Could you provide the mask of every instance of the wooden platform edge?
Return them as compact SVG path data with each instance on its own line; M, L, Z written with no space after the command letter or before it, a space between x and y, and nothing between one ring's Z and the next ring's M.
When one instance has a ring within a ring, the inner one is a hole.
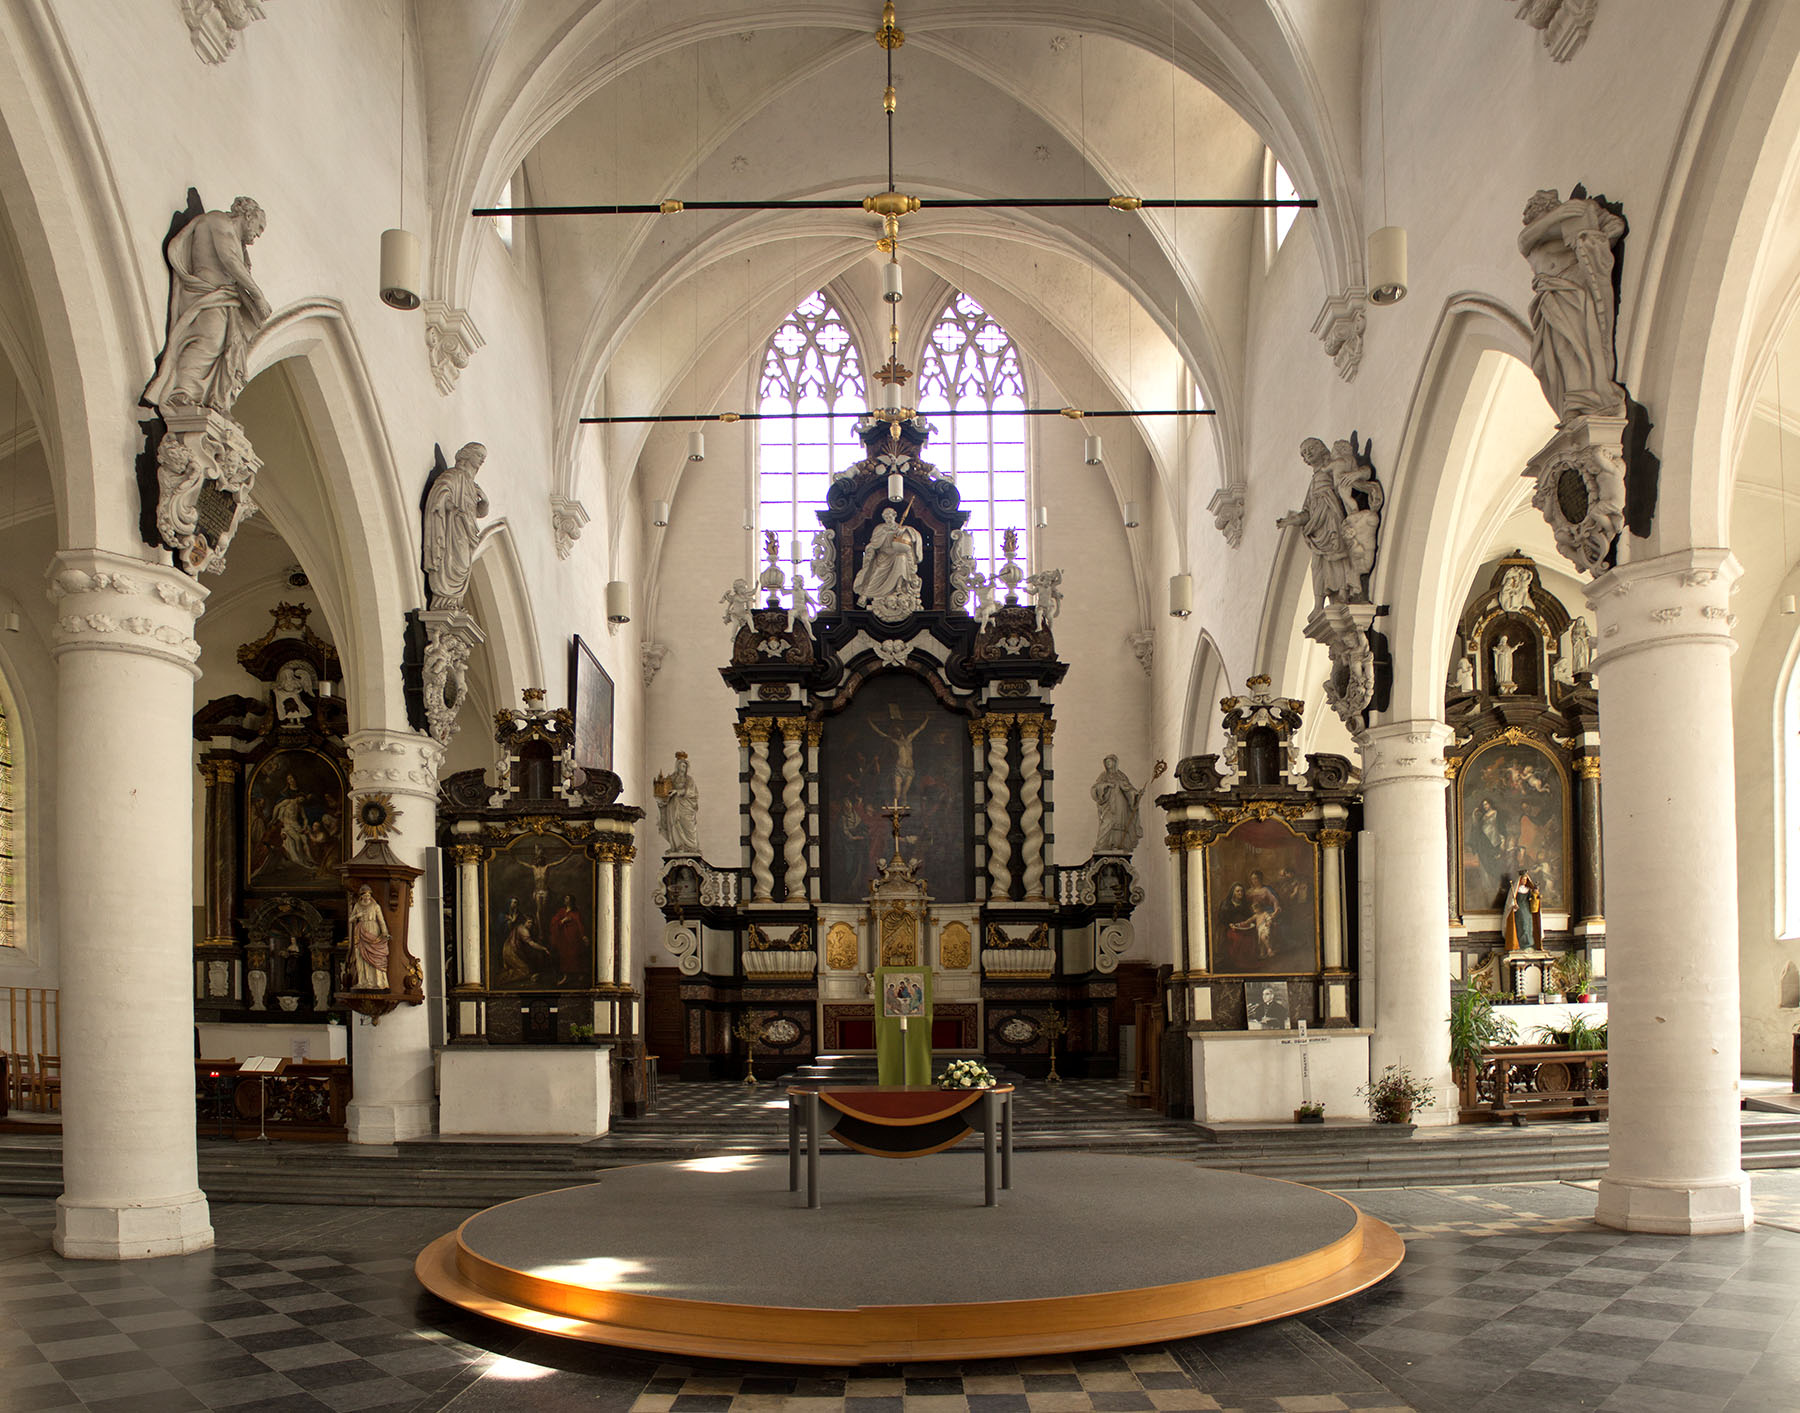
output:
M1389 1225L1356 1209L1357 1221L1349 1235L1287 1262L1175 1285L1031 1300L830 1309L800 1309L636 1296L554 1282L496 1266L463 1249L455 1230L429 1244L415 1261L415 1276L425 1288L448 1303L503 1323L557 1336L662 1353L768 1362L837 1365L1038 1355L1127 1346L1234 1329L1300 1314L1358 1293L1392 1273L1404 1260L1404 1241Z

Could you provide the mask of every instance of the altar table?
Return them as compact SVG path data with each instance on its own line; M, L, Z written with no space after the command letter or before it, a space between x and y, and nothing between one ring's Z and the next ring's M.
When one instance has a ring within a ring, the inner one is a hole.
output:
M981 1131L984 1141L984 1205L998 1206L998 1189L1011 1189L1013 1085L948 1091L932 1086L867 1086L836 1088L794 1087L789 1088L789 1191L799 1190L801 1126L804 1120L808 1208L820 1207L819 1138L826 1131L848 1147L876 1156L899 1158L924 1156L950 1148L973 1131Z

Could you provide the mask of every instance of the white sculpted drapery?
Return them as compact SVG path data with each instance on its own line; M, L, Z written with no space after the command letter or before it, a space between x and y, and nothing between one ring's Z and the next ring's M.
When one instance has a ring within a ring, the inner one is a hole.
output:
M919 565L923 554L923 541L917 530L901 522L892 507L882 511L882 523L875 527L867 544L862 565L852 583L858 606L868 607L886 601L908 601L914 609L918 606L920 593Z
M1099 823L1094 850L1095 854L1131 854L1141 837L1142 831L1139 809L1142 793L1119 768L1117 755L1107 755L1103 761L1103 770L1089 791L1097 806Z
M423 558L431 609L460 609L466 591L480 536L478 517L488 511L488 501L475 479L486 458L486 447L473 441L457 451L454 464L433 480L424 508Z

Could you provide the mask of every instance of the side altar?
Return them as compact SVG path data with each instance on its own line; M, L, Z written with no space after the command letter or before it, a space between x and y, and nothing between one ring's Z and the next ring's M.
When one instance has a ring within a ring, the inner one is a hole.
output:
M1092 789L1102 820L1095 851L1077 862L1059 862L1054 817L1054 691L1069 669L1058 657L1053 628L1062 599L1060 570L1025 574L1011 532L991 579L978 568L956 484L922 457L931 429L924 421L868 419L859 430L867 455L834 478L811 545L815 592L787 582L773 536L755 589L739 579L725 595L732 653L721 674L738 698L740 856L714 863L698 852L698 791L683 754L656 785L665 852L654 897L681 974L688 1076L743 1075L747 1027L758 1071L778 1075L823 1053L874 1053L878 1032L874 972L917 968L931 997L930 1044L937 1054L980 1055L1024 1073L1102 1074L1117 1073L1114 972L1133 939L1131 914L1144 895L1133 861L1141 793L1113 763Z

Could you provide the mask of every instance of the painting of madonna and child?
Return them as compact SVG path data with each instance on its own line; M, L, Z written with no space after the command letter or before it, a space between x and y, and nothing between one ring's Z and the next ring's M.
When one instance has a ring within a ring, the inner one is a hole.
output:
M1500 742L1477 750L1459 771L1458 798L1461 910L1466 913L1501 912L1510 882L1527 872L1538 889L1543 909L1557 912L1568 906L1567 867L1568 841L1566 792L1560 769L1549 754L1528 742Z
M522 835L494 853L486 866L486 936L488 989L496 991L531 991L581 989L591 985L594 973L593 917L596 894L595 861L560 838L546 835Z
M1212 972L1227 975L1290 975L1314 972L1318 966L1318 919L1316 853L1314 841L1296 834L1278 820L1243 821L1207 848L1208 932Z

